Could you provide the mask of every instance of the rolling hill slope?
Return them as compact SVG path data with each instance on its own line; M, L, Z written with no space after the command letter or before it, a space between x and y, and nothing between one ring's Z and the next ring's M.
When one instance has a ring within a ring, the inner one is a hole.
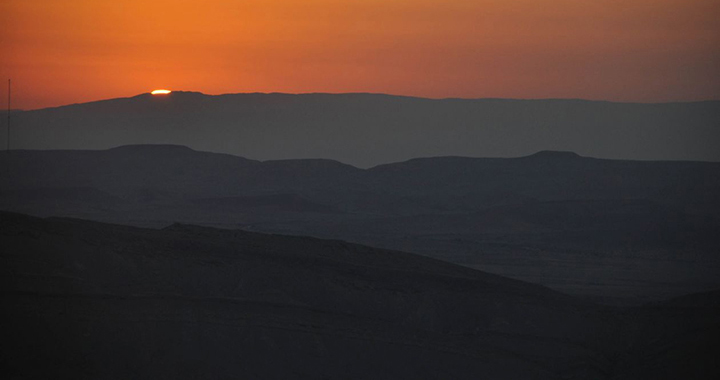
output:
M0 212L0 242L4 248L2 292L4 322L1 328L3 373L13 378L205 377L224 378L439 378L548 378L608 379L629 374L645 379L642 369L660 359L668 375L713 370L706 356L687 356L700 343L690 332L716 334L717 301L712 293L642 308L622 309L597 306L541 287L402 252L382 250L336 241L215 229L178 224L159 230L56 218L44 219ZM657 345L672 349L657 352Z

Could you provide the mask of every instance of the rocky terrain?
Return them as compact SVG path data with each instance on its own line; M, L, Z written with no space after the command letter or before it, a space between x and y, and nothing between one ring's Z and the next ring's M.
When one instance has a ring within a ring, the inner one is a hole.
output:
M719 371L712 354L718 335L718 293L700 294L640 307L622 308L597 305L538 286L407 253L381 250L334 240L284 236L176 224L162 229L145 229L63 218L42 219L11 213L0 213L0 242L3 248L2 296L4 321L1 328L3 373L10 378L322 378L447 378L540 379L711 378Z

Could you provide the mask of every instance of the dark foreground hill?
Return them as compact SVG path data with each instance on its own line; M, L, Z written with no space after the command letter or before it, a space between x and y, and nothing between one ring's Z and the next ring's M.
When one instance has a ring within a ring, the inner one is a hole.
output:
M719 373L711 351L718 338L718 294L709 293L639 308L621 309L596 306L541 287L410 254L375 249L343 242L176 225L160 230L145 229L68 219L43 219L0 212L0 243L2 247L2 297L4 322L0 328L2 373L9 378L182 378L435 379L516 379L711 378Z
M636 297L643 301L720 288L720 164L703 162L649 162L593 159L566 152L544 152L513 159L445 157L418 159L363 169L329 160L301 160L257 161L229 155L194 151L185 147L161 145L156 146L128 146L102 151L14 151L0 154L0 167L4 169L0 184L0 209L42 216L63 216L148 227L162 227L178 222L226 228L341 239L382 248L409 251L578 294L606 297Z
M428 156L517 157L543 150L573 151L585 156L618 159L720 161L717 144L720 139L720 101L689 103L640 104L571 100L429 99L373 94L233 94L213 96L192 92L174 92L166 96L139 95L132 97L15 113L13 117L12 147L19 149L103 149L132 144L175 144L213 152L233 154L260 160L314 158L332 159L363 167Z

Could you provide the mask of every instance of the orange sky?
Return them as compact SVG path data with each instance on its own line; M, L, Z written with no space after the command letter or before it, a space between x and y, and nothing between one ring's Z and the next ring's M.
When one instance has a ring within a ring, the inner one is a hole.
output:
M720 0L202 0L0 0L0 78L13 77L15 107L27 109L139 94L157 88L191 90L213 94L233 92L377 92L432 97L582 98L624 101L660 101L720 99Z

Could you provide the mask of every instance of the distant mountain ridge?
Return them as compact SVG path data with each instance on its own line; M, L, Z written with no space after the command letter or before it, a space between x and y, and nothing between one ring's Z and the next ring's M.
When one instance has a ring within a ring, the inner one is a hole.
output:
M574 293L669 297L720 286L720 237L720 163L683 161L635 161L588 158L569 152L546 151L519 158L484 158L450 157L419 158L363 169L328 159L271 160L262 161L168 145L124 146L107 150L18 150L0 154L0 209L40 216L63 216L155 228L178 222L216 227L339 239L383 248L413 252Z
M132 144L168 144L185 145L198 150L231 154L262 160L312 158L332 159L361 167L367 167L419 157L446 156L494 157L519 157L546 150L576 152L583 156L619 159L720 161L720 151L716 149L720 136L720 101L652 104L573 100L431 99L364 93L342 94L232 94L211 96L195 92L174 92L164 96L142 95L22 112L13 113L12 148L21 149L103 149Z

